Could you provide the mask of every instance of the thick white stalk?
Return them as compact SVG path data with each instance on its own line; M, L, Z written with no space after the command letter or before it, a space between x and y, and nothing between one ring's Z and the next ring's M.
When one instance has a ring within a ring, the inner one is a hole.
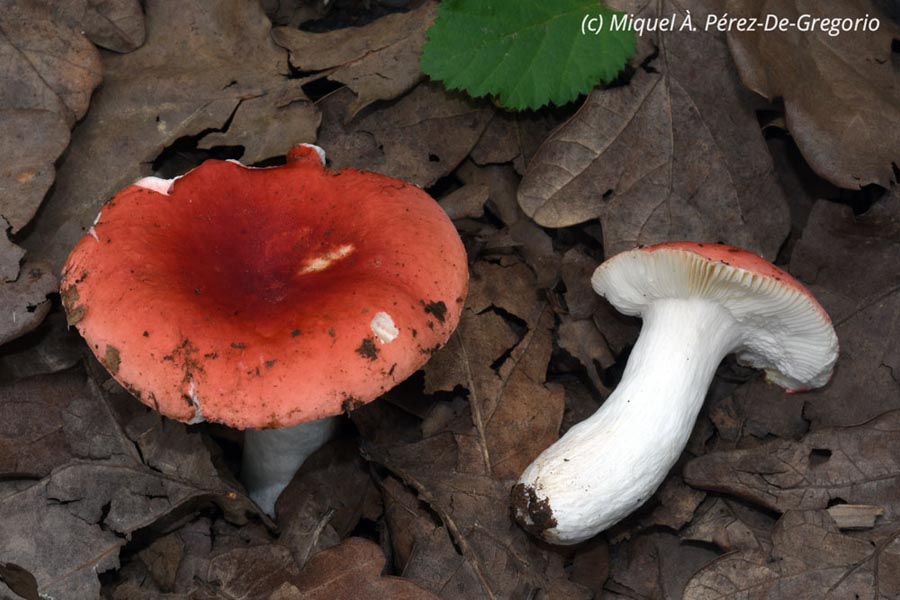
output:
M270 516L274 516L274 509L276 500L308 457L327 442L336 432L340 417L335 416L308 422L285 428L260 430L246 430L245 436L241 476L251 498Z
M654 493L685 447L717 365L739 342L741 329L727 311L712 301L696 299L667 299L656 301L645 310L641 334L631 354L621 382L597 412L586 420L574 426L558 441L546 450L525 470L513 492L513 505L519 521L528 529L554 543L573 544L589 538L617 522L636 509Z

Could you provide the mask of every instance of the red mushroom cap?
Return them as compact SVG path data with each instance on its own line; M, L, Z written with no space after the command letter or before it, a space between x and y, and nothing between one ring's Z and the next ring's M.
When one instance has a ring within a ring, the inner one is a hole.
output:
M466 292L468 275L465 251L453 225L437 203L418 187L385 176L351 169L325 170L315 146L292 148L285 166L261 169L249 168L234 162L210 160L175 181L143 180L120 191L102 210L93 228L76 244L65 265L61 287L66 311L99 359L122 385L161 414L186 422L204 418L239 428L282 427L340 413L376 398L417 370L456 328Z

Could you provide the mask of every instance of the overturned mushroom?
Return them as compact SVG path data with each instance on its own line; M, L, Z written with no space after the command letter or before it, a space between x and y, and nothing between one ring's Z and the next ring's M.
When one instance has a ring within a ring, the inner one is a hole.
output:
M61 288L67 314L111 374L144 403L168 417L190 423L208 420L247 430L242 476L253 498L267 513L273 513L275 500L307 456L328 439L335 426L334 416L374 399L418 369L447 340L457 324L468 282L465 251L454 227L437 203L420 189L393 178L349 169L323 169L324 154L315 146L303 145L293 148L284 167L249 168L233 161L209 161L174 181L148 177L122 190L103 208L97 221L72 251L65 266Z
M829 381L838 353L838 342L829 317L808 291L794 278L752 253L726 245L676 242L621 253L598 267L592 278L593 289L624 314L643 316L643 326L618 387L593 416L571 428L560 440L544 451L524 472L511 494L515 517L526 529L556 544L571 544L586 540L622 519L643 504L657 489L684 449L716 368L726 354L736 352L739 362L765 370L768 380L793 392L821 386Z

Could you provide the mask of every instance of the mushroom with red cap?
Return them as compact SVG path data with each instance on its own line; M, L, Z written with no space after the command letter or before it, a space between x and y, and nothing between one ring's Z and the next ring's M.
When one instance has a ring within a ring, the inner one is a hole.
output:
M316 146L302 145L292 149L284 166L252 169L234 161L211 160L173 181L147 177L117 193L102 209L94 225L72 250L64 269L61 288L67 315L114 378L143 402L167 417L190 423L208 420L247 430L242 476L253 499L268 513L273 513L275 500L307 456L328 439L335 426L334 416L373 400L418 369L448 338L457 325L467 286L466 254L454 226L438 204L421 189L393 178L352 169L324 169L324 154Z
M683 451L717 366L727 354L735 352L739 362L765 370L768 379L792 392L822 386L829 381L838 353L838 341L828 315L805 288L791 276L756 255L728 245L676 242L624 252L601 264L592 275L592 287L622 313L643 317L643 326L618 386L594 415L573 427L528 466L511 492L515 518L528 530L556 544L573 544L589 538L612 525L643 504L654 493Z

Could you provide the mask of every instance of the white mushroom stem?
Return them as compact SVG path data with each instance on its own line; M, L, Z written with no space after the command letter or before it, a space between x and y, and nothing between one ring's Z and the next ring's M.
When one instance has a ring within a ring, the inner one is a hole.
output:
M554 543L573 544L589 538L619 521L640 506L655 492L684 449L717 366L723 358L741 343L742 328L725 309L713 301L700 299L663 299L653 303L644 311L642 332L632 351L620 384L595 414L573 427L558 441L546 450L525 470L513 492L513 505L519 521L528 529Z
M339 424L339 417L333 416L298 424L294 426L279 429L247 430L245 434L241 476L250 496L258 506L273 517L276 500L291 481L296 473L309 456L332 438Z

